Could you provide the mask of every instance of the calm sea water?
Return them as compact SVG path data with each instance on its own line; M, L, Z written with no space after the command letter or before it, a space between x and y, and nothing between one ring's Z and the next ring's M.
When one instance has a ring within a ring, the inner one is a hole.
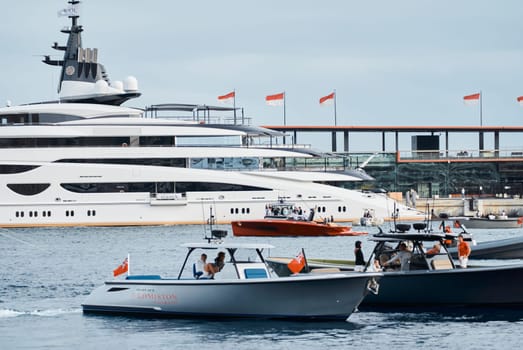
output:
M293 349L332 348L384 349L413 347L463 349L495 349L520 347L523 327L523 312L506 310L444 313L435 312L403 313L356 312L345 322L297 322L236 320L232 321L220 321L165 319L146 319L122 317L82 315L80 304L93 288L112 278L112 271L130 252L132 273L151 273L174 277L185 252L179 244L201 240L206 229L201 226L177 226L171 227L4 229L0 229L0 349L121 349L170 349L183 347L187 349ZM367 257L373 245L360 237L268 238L228 238L239 241L259 240L277 246L271 252L272 256L295 255L302 246L309 257L353 258L354 241L361 239ZM512 237L523 234L523 229L510 230L470 230L478 241Z

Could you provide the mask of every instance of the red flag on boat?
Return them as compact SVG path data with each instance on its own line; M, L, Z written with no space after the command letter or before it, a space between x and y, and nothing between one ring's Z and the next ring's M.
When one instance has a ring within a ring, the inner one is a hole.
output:
M517 102L521 105L523 105L523 96L519 96L518 98L517 96Z
M523 217L519 217L517 221L518 224L521 225L523 224Z
M335 94L333 91L332 93L326 96L320 98L319 101L320 105L325 105L333 102L334 100Z
M293 274L298 273L305 267L306 263L305 257L303 253L303 251L300 251L297 256L288 263L288 268Z
M265 100L268 105L279 106L277 105L282 105L284 102L285 97L285 93L284 92L276 94L266 96Z
M464 103L469 104L474 104L478 103L481 97L481 95L480 93L477 93L469 95L463 97Z
M120 265L115 269L113 271L113 276L115 277L127 272L128 272L129 259L127 258L125 258L121 265Z
M218 101L223 102L228 102L234 99L235 97L235 91L233 91L229 93L224 95L218 96Z

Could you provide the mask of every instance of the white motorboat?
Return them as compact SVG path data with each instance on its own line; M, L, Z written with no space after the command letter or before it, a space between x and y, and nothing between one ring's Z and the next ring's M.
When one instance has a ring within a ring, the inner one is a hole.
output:
M201 211L213 206L217 223L229 223L235 220L251 220L263 217L265 204L283 197L307 209L315 208L318 217L331 217L338 222L355 221L364 208L373 208L378 216L387 217L395 202L383 194L372 194L341 188L348 183L373 179L361 171L352 171L336 166L326 167L322 155L304 146L283 144L281 132L237 123L235 108L179 104L154 105L143 109L123 107L118 104L140 95L136 79L110 83L104 66L97 61L98 49L83 48L81 38L82 26L78 24L78 13L71 11L72 26L61 31L69 35L67 46L52 46L58 50L65 51L63 60L44 59L45 63L62 67L58 101L0 108L0 227L140 225L199 224L204 222ZM400 217L415 220L422 217L420 212L398 205ZM235 116L224 121L213 122L210 112L232 112ZM170 114L182 113L185 119L176 119Z
M257 244L210 241L212 242L183 244L188 251L178 276L174 278L165 278L155 275L129 275L126 279L107 281L91 293L82 304L84 313L90 313L182 317L215 318L244 318L316 320L346 320L357 307L371 288L375 288L382 273L331 273L285 277L275 277L267 267L262 252L271 248L269 244ZM222 271L217 273L214 279L199 278L190 260L199 257L202 252L218 252L226 252L226 264Z

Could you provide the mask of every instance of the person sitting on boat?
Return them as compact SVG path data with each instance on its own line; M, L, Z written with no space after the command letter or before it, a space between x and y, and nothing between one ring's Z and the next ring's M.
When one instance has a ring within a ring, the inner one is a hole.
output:
M444 221L439 225L439 229L442 229L444 233L452 233L451 227L449 225L445 225L445 222Z
M463 237L464 236L460 234L458 237L458 256L460 263L461 268L466 268L468 263L468 259L471 252L471 249L468 243L464 241Z
M439 254L441 249L441 245L439 243L435 243L432 248L427 251L426 254L429 255L434 255Z
M380 260L378 259L374 259L374 263L372 269L373 267L373 271L377 272L381 272L382 270L382 268L380 264Z
M205 269L207 257L208 256L204 253L202 253L200 258L199 260L195 262L194 267L193 273L195 278L197 279L205 275Z
M209 263L205 265L205 267L204 272L208 274L210 278L214 278L214 275L222 270L225 264L225 252L219 252L216 258L215 259L214 263Z
M365 262L364 257L361 246L362 242L358 240L358 241L355 242L355 247L354 251L355 257L355 266L354 271L359 272L365 271L364 270L365 266Z
M407 245L405 242L401 242L399 246L399 252L394 256L382 265L386 267L395 262L399 262L401 267L400 268L401 271L407 271L411 268L410 267L411 252L407 250Z

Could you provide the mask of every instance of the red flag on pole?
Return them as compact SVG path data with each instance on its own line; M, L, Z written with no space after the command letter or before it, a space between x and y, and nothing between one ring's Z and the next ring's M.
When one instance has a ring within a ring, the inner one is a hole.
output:
M519 96L518 98L517 96L517 102L521 105L523 105L523 96Z
M265 100L268 105L276 106L281 105L283 104L285 96L285 94L284 92L276 94L266 96Z
M234 99L235 97L235 91L233 91L229 93L224 95L218 96L218 101L223 102L228 102Z
M295 273L299 273L305 266L305 257L303 253L304 252L299 252L297 256L288 263L288 268L293 274Z
M113 276L115 277L127 272L128 272L128 265L129 259L127 258L125 258L121 265L120 265L115 269L113 271Z
M479 102L481 95L480 93L476 93L474 94L468 95L463 97L464 103L469 104L475 104Z
M319 101L320 105L325 105L333 102L334 100L335 94L333 91L332 93L326 96L320 98Z

